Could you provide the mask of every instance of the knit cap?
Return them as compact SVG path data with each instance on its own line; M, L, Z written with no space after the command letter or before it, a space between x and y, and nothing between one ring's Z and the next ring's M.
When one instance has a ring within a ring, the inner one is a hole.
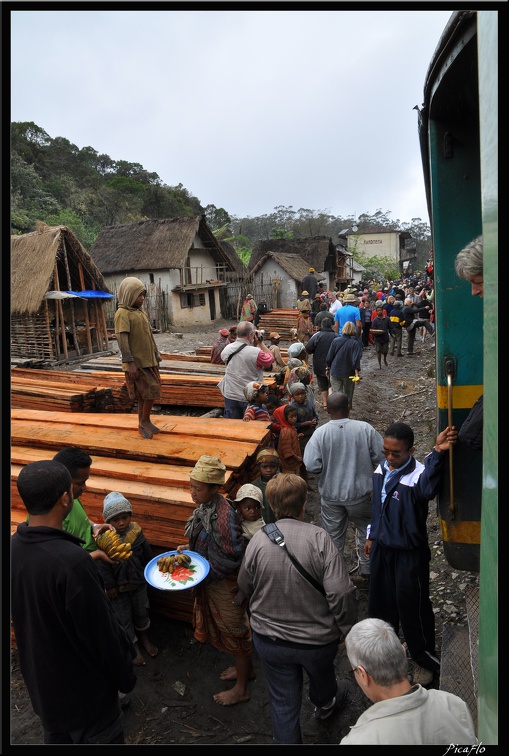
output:
M108 494L104 499L103 506L103 518L105 522L109 522L113 518L121 514L126 513L132 514L132 508L130 503L120 492L114 491Z
M196 463L194 468L190 472L190 476L192 479L207 483L211 485L221 485L225 483L225 477L226 467L219 458L207 455L202 455Z
M306 391L306 388L304 384L300 382L294 382L288 389L289 393L293 396L293 394L297 391L301 390L302 391Z

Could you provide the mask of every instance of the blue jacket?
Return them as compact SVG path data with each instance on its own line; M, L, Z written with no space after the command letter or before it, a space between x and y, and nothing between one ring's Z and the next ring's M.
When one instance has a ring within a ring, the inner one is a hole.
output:
M426 521L428 514L428 502L436 496L442 476L443 469L447 454L434 450L425 458L424 465L412 457L410 462L401 472L393 477L386 488L386 497L382 506L381 501L381 494L386 471L383 462L378 466L373 475L372 519L369 537L379 546L397 549L411 549L428 545L428 537Z
M346 335L332 341L326 359L326 366L330 368L330 373L332 377L339 378L339 377L346 378L354 374L355 369L360 370L360 365L362 354L362 346L354 335Z

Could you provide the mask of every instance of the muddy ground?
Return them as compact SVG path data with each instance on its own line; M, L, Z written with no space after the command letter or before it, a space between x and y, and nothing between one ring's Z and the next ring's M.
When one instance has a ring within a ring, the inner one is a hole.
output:
M126 742L133 745L192 744L272 744L269 702L260 665L255 655L256 680L251 683L251 701L227 709L213 702L213 694L229 686L218 677L231 660L208 645L201 645L194 640L191 625L152 614L152 636L160 651L156 658L146 658L146 666L137 669L138 682L131 702L124 714ZM414 356L388 357L389 365L379 370L373 346L363 352L361 380L356 386L351 417L369 422L381 432L393 421L405 421L413 427L415 434L416 457L421 460L432 448L436 434L435 405L435 353L433 340L428 334L423 344L417 336ZM477 583L477 574L454 571L443 558L441 537L435 503L431 503L428 521L429 541L432 554L431 573L431 594L436 618L437 650L441 647L443 622L466 625L464 590L467 583ZM304 744L337 744L369 703L356 684L344 651L339 651L336 660L338 676L348 681L349 699L345 708L324 723L313 719L313 706L308 699L305 685L301 714ZM17 652L13 649L11 660L10 740L4 723L4 743L33 745L42 743L42 730L39 719L33 712L19 668ZM181 339L176 333L155 334L160 351L192 351L199 346L210 345L220 328L232 325L234 321L217 321L212 329L188 328ZM319 495L310 490L307 508L309 521L321 525ZM345 556L354 577L356 564L353 535L350 531ZM360 620L367 615L367 594L365 590L358 590ZM316 404L321 424L328 421L328 416ZM161 408L161 412L174 414L173 408ZM205 414L201 410L189 412L194 415ZM437 676L432 687L440 687Z

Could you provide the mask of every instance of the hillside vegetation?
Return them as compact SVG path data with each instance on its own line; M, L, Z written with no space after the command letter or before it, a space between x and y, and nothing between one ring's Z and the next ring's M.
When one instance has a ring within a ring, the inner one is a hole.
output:
M431 236L429 226L418 217L406 222L391 219L389 211L366 212L357 217L332 215L328 211L279 205L270 213L255 217L237 217L212 204L205 206L180 183L171 186L164 183L156 172L147 172L141 164L115 159L88 146L80 149L64 137L53 138L33 122L13 122L11 126L11 234L22 234L35 230L37 223L41 221L49 225L65 225L73 231L87 250L91 248L102 227L135 222L142 220L180 217L204 213L212 229L219 239L230 242L244 262L248 261L253 245L257 240L272 238L303 238L315 236L330 236L336 244L339 231L357 225L359 232L380 228L408 231L417 243L417 261L413 268L422 269L429 253ZM354 255L366 268L369 261Z

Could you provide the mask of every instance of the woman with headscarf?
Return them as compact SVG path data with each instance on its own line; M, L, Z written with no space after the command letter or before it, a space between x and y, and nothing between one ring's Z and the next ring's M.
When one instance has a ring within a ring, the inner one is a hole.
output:
M225 480L226 467L219 458L203 455L198 460L190 475L191 496L197 507L186 523L185 532L190 544L178 546L178 551L189 549L195 551L209 562L210 570L206 578L194 590L193 624L195 639L202 643L208 642L219 650L235 657L235 666L227 668L220 676L222 680L235 680L234 687L213 695L216 703L226 706L247 702L250 698L248 680L254 678L252 659L251 633L246 611L246 599L238 604L234 603L238 590L236 579L247 543L242 534L242 518L230 503L219 491Z
M159 428L151 422L150 415L154 402L161 399L161 382L159 368L161 358L153 336L148 316L142 309L147 292L145 283L135 277L127 277L121 282L118 292L118 308L114 317L115 334L121 354L123 370L125 374L129 398L137 400L138 410L139 432L144 438L151 439L155 433L161 432Z
M242 306L241 311L240 321L246 321L253 322L257 311L257 305L254 299L252 294L247 294Z

